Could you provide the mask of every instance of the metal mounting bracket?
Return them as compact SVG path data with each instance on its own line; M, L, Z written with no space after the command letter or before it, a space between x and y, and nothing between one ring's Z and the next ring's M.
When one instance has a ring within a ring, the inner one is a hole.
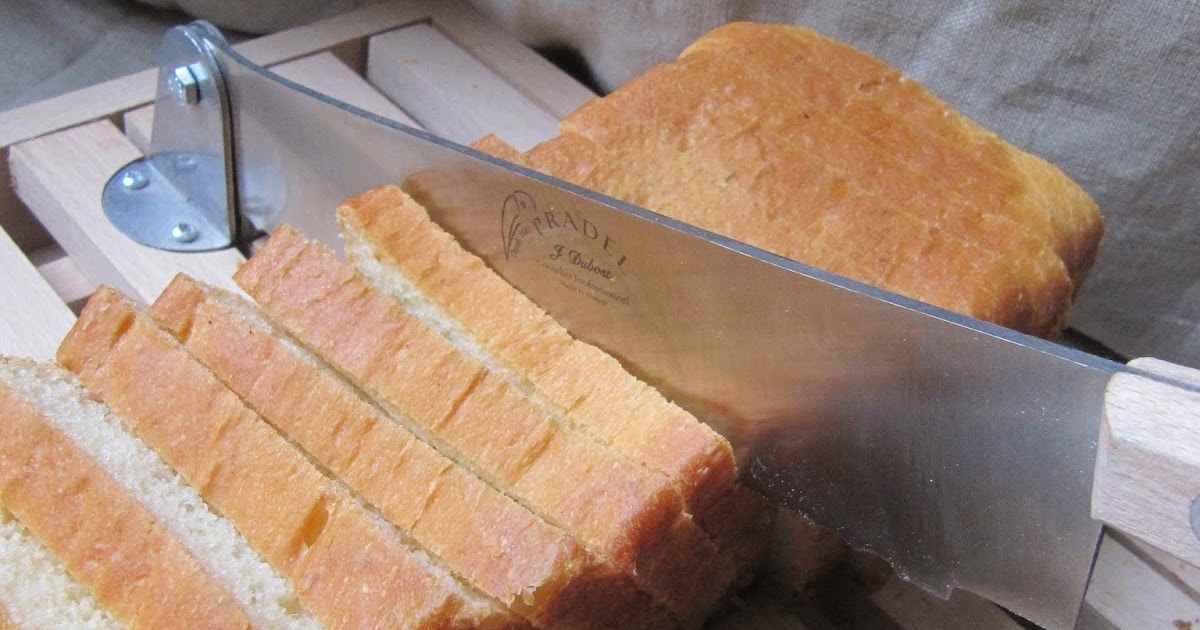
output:
M205 22L195 22L171 29L164 38L160 54L152 137L149 154L119 169L107 182L102 193L102 206L111 223L136 242L160 249L188 252L222 249L245 241L255 230L238 212L232 131L232 118L227 89L209 41L225 42L218 29Z

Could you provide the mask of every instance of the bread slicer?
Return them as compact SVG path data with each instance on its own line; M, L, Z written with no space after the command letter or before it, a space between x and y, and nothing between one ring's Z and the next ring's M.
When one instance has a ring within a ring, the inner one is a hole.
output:
M944 597L955 587L976 592L1047 628L1070 628L1077 617L1104 525L1137 537L1200 566L1200 372L1150 359L1121 365L918 302L795 262L485 155L317 94L254 65L231 48L211 25L199 22L171 30L164 39L150 153L116 173L104 189L104 211L131 239L150 246L187 252L239 246L285 222L340 250L332 209L344 199L385 183L401 183L420 198L437 221L577 335L610 351L630 368L721 430L734 444L745 480L779 506L798 510L888 560L902 576Z

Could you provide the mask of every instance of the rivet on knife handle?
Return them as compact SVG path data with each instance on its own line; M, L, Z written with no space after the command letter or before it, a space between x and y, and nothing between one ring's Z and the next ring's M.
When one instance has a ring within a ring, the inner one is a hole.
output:
M1200 486L1200 390L1187 389L1132 373L1118 373L1111 378L1106 391L1104 419L1099 439L1092 507L1093 517L1168 552L1189 563L1200 565ZM1200 371L1149 359L1138 359L1129 365L1152 374L1167 376L1187 385L1200 385Z

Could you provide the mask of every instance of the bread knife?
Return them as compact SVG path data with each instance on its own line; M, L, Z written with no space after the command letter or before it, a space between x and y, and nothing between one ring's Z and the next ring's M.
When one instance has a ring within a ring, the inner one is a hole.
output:
M1083 600L1102 529L1111 526L1200 566L1200 371L1146 358L1123 365L937 308L808 266L509 163L332 99L259 68L227 45L215 27L198 22L171 30L164 39L151 150L141 164L154 186L130 186L119 171L104 191L105 213L134 240L157 247L194 251L241 245L285 222L340 250L332 209L343 200L379 185L398 182L423 203L439 223L580 338L598 345L728 436L737 453L743 479L781 507L797 510L841 533L850 544L880 554L902 576L944 597L955 587L975 592L1046 628L1072 628Z

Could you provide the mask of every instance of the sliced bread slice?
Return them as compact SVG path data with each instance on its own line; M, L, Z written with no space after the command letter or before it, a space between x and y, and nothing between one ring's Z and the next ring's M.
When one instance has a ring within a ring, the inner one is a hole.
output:
M212 512L199 495L147 445L123 427L120 420L105 406L90 399L85 389L71 373L56 366L17 359L0 359L0 382L21 395L43 415L55 428L96 461L103 470L150 511L183 545L206 571L213 576L245 611L254 625L293 629L318 628L316 620L300 606L298 598L288 583L254 552L232 523Z
M235 275L236 281L276 323L373 397L394 418L431 445L551 523L566 529L591 550L630 572L641 587L661 601L684 625L696 625L720 602L734 576L734 569L684 510L683 498L666 477L643 467L608 448L585 439L545 413L510 384L401 309L398 303L372 286L324 246L309 241L285 225Z
M0 500L68 569L116 619L135 627L249 628L250 621L243 609L157 517L108 473L94 457L55 426L55 419L76 413L81 394L75 393L75 400L55 400L48 410L32 400L46 384L22 378L39 367L21 360L5 360L0 381L0 407L3 411L4 440L0 440Z
M528 624L491 600L466 589L423 552L410 546L389 526L385 526L258 417L135 304L109 287L99 288L58 350L57 361L77 375L93 395L113 409L128 428L153 448L197 490L209 505L233 521L255 550L292 583L305 606L325 625L347 627L446 628L516 628Z
M630 577L587 551L565 532L549 524L436 451L387 417L331 368L270 323L254 305L241 297L178 275L151 307L152 316L262 417L379 510L381 514L420 543L463 580L544 628L669 628L671 619L635 587Z
M109 612L98 603L87 588L72 577L65 567L25 526L6 510L0 507L0 628L17 630L56 627L68 627L83 630L118 630L123 627Z

